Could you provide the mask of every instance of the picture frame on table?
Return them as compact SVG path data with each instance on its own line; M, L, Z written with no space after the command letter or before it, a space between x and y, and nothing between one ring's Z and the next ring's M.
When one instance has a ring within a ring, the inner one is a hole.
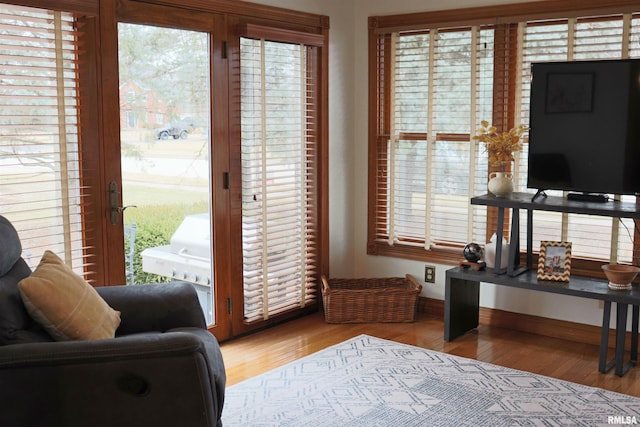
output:
M571 260L571 242L541 241L538 261L537 278L539 280L567 282L570 280Z

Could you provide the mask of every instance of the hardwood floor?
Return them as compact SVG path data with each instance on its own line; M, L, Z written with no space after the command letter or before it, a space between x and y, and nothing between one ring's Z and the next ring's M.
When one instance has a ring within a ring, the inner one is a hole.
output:
M640 366L634 367L622 378L618 377L611 371L605 374L598 372L598 346L482 325L477 329L451 342L445 342L443 338L443 321L433 316L419 313L416 323L360 324L326 324L322 313L315 313L250 335L222 343L221 347L226 367L228 387L239 382L360 334L369 335L517 369L640 397ZM610 349L610 359L614 355Z

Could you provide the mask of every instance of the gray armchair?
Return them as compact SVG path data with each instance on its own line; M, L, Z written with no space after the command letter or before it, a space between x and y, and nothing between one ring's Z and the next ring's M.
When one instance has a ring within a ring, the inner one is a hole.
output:
M121 312L121 322L115 338L89 341L54 341L48 333L30 317L22 302L17 285L21 279L30 275L31 271L21 256L21 245L17 234L10 222L0 216L0 425L8 427L39 426L55 427L148 426L220 426L226 377L222 356L216 339L207 329L195 289L189 283L178 283L136 286L120 286L96 288L98 292L112 308Z

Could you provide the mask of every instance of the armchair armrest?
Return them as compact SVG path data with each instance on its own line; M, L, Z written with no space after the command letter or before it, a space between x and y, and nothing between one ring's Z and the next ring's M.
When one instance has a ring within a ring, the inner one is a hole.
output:
M189 327L206 328L206 322L195 289L191 284L184 282L141 285L99 287L95 288L98 292L111 307L121 312L121 323L117 331L118 336L140 332L157 331L163 332L174 328Z
M83 341L69 341L19 344L0 347L0 371L4 369L27 368L39 366L59 366L79 364L99 364L121 360L139 359L188 355L203 351L204 344L199 336L187 333L179 332L160 333L156 332L130 335L114 339Z

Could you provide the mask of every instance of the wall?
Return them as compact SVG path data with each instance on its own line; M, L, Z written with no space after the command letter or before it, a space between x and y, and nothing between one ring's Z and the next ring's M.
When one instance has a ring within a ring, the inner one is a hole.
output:
M425 263L386 257L370 256L366 254L367 176L367 110L368 106L367 67L367 17L377 15L394 14L495 4L515 3L519 0L494 1L452 0L445 2L430 0L258 0L254 2L330 16L330 135L330 267L332 277L368 277L402 276L407 273L423 279ZM598 326L602 323L602 311L597 301L516 289L504 288L485 283L481 289L481 306ZM436 283L423 286L423 296L436 299L444 299L445 270L451 266L436 265Z

